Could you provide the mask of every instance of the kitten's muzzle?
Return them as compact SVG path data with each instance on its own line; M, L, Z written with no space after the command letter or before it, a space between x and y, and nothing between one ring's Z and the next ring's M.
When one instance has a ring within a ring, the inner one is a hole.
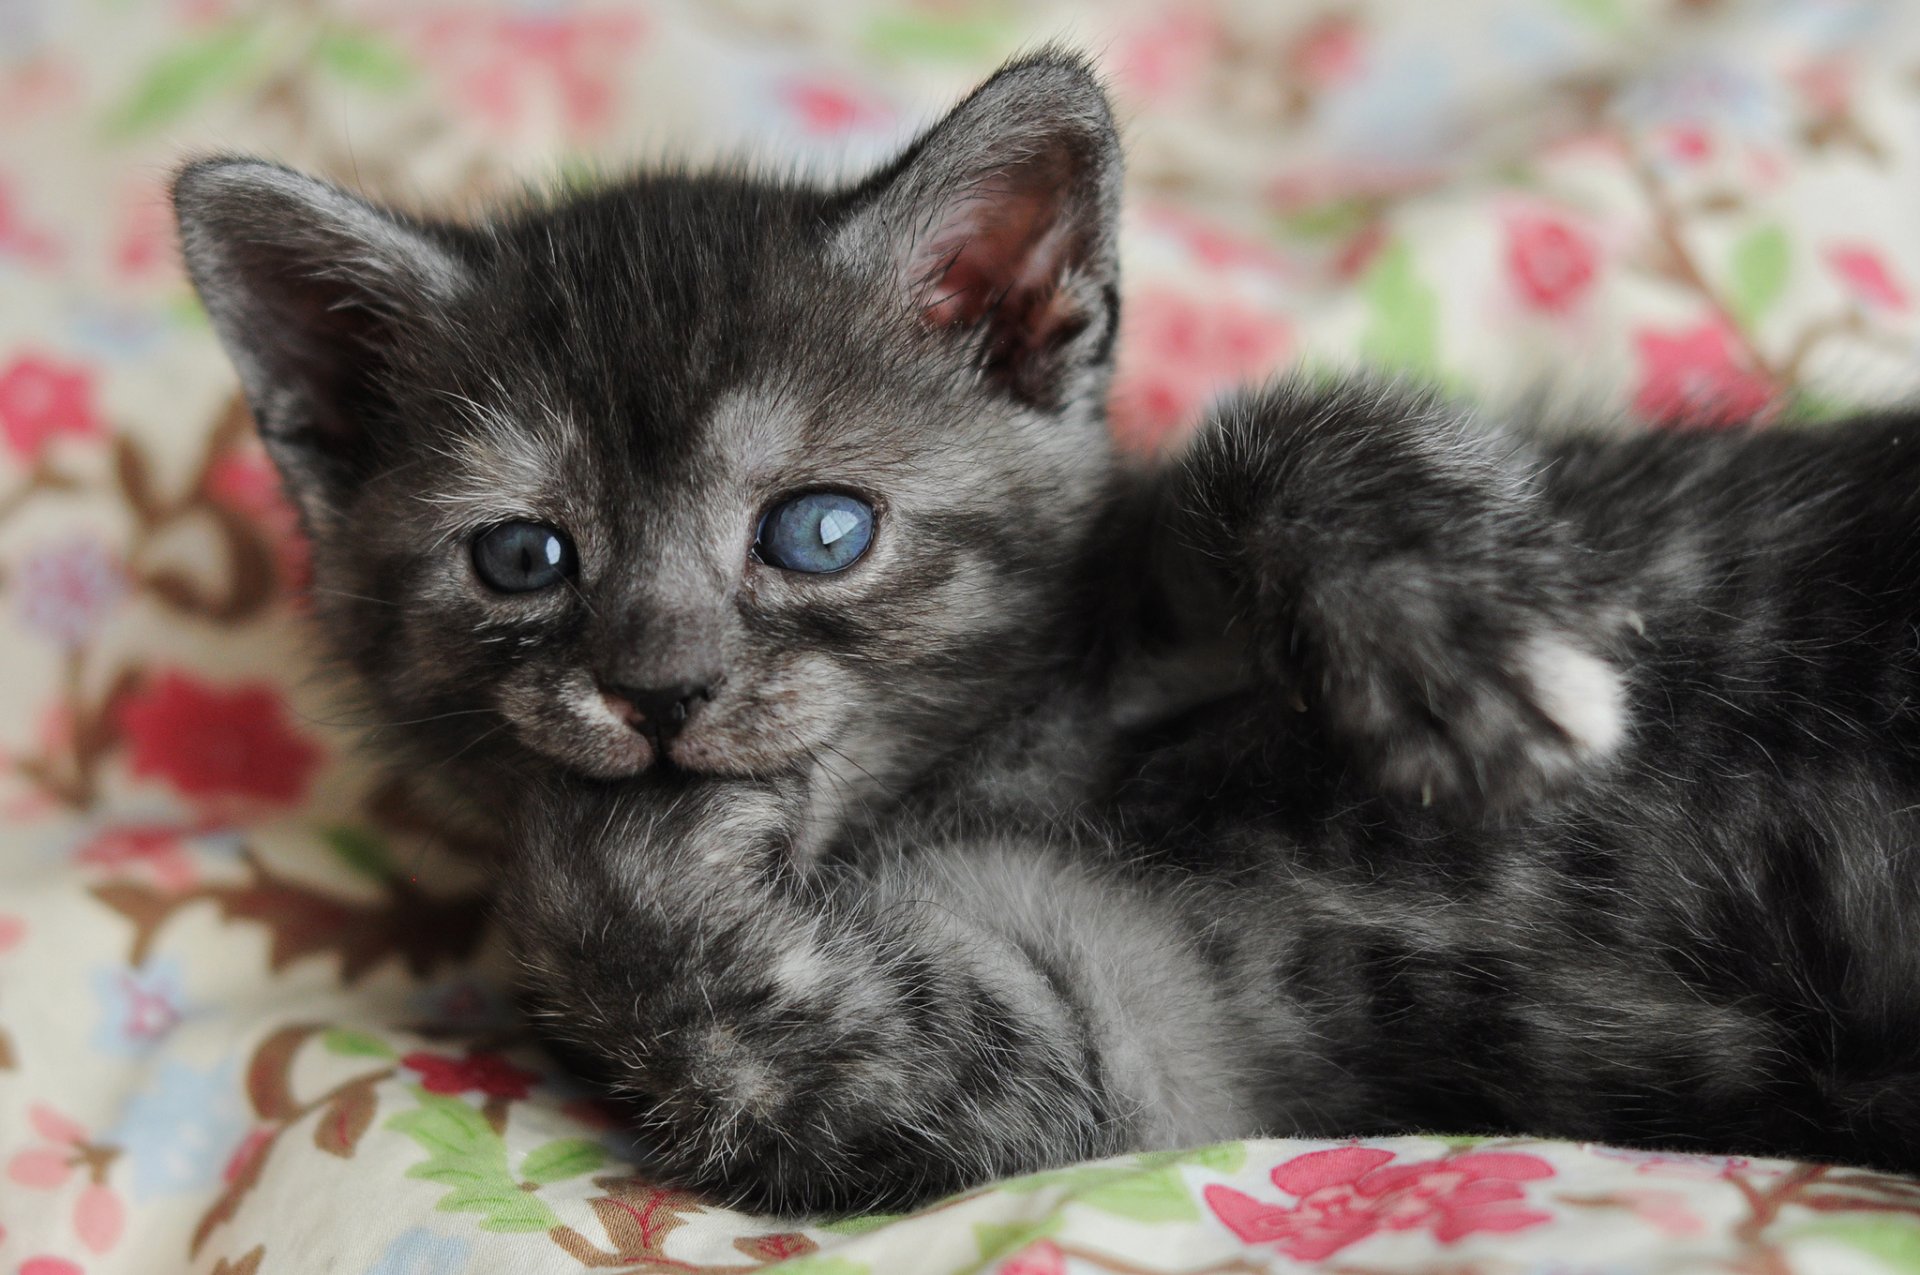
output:
M619 685L602 685L602 694L609 709L653 742L656 749L679 733L699 704L712 700L713 688L710 682L676 684L662 687L636 688Z

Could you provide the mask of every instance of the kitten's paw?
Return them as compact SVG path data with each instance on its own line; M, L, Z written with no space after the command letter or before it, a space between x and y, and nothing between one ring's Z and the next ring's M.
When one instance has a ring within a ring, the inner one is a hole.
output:
M1267 684L1294 687L1317 716L1329 745L1378 790L1451 805L1467 815L1505 812L1550 795L1617 754L1629 729L1620 657L1632 619L1616 604L1605 564L1585 548L1549 503L1540 462L1521 436L1486 427L1430 398L1353 386L1325 389L1283 384L1225 405L1199 434L1170 477L1169 574L1215 572Z
M1475 814L1500 814L1550 797L1578 778L1602 768L1619 753L1628 735L1627 686L1620 668L1592 640L1555 625L1524 628L1505 636L1450 637L1451 626L1402 615L1397 626L1336 650L1308 695L1330 738L1356 768L1384 792Z

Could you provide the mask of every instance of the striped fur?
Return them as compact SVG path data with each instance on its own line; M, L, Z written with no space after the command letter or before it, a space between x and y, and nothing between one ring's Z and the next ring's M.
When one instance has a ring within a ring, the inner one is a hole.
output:
M1481 419L1433 397L1372 384L1278 385L1223 405L1184 453L1145 473L1116 464L1101 431L1117 298L1112 233L1119 160L1103 98L1081 64L1051 52L1009 67L885 170L845 188L734 174L653 174L458 227L406 219L275 167L226 159L188 168L176 189L189 261L316 543L316 612L391 740L494 808L514 829L500 911L520 945L532 1012L565 1054L630 1102L658 1173L736 1201L787 1213L902 1207L1000 1175L1102 1154L1249 1134L1518 1131L1662 1146L1814 1156L1920 1171L1916 820L1920 818L1920 419L1890 415L1825 430L1602 435ZM766 500L814 484L867 492L881 515L870 556L839 577L793 578L753 567L743 551ZM506 599L478 588L467 553L474 529L518 516L566 527L582 564L569 589ZM717 660L726 687L664 757L596 701L595 677L666 677Z

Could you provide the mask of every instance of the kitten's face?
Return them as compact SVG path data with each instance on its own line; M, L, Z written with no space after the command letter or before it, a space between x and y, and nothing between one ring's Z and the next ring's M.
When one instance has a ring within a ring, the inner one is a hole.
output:
M656 259L589 263L577 232L556 235L557 261L504 256L473 300L448 312L444 337L421 343L421 376L401 392L417 441L355 493L319 546L320 586L381 600L388 615L370 671L402 718L481 707L495 710L520 742L593 776L629 774L660 756L701 773L761 773L880 732L890 736L925 708L944 709L950 685L1004 676L1051 621L1045 588L1075 551L1105 465L1095 412L1051 413L984 390L944 348L892 319L864 281L818 257L764 225L731 244L701 245L702 220L692 216ZM778 566L773 546L754 547L768 515L806 493L842 493L840 542L871 530L864 554L824 574ZM486 579L475 545L494 528L520 521L547 529L505 549L535 552L535 589L507 593ZM654 689L691 688L678 732L645 729ZM321 598L352 625L382 623L350 599ZM676 277L686 255L713 251L698 280ZM572 275L566 291L539 298L539 275Z
M509 758L520 747L592 776L623 776L663 762L701 774L750 775L824 762L857 771L908 766L916 739L952 734L1011 693L1046 654L1110 464L1100 410L1113 327L1111 217L1118 163L1100 95L1075 67L1043 62L1005 73L943 122L891 171L844 192L725 177L652 177L468 229L407 223L302 177L243 160L200 165L183 174L178 193L189 261L315 539L315 602L331 637L371 681L383 717L435 753Z

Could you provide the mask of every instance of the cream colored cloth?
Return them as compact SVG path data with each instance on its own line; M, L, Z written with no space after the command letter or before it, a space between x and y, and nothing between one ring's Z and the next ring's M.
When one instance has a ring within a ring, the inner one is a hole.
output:
M163 190L171 164L208 148L257 151L435 209L583 165L740 148L844 170L874 159L1018 47L1061 36L1095 50L1111 74L1132 147L1127 306L1116 423L1130 446L1160 445L1221 385L1291 363L1387 365L1500 401L1552 383L1627 416L1834 408L1909 386L1920 241L1920 5L1817 0L1752 4L1618 0L1333 0L1327 4L793 3L231 5L220 0L0 0L0 806L0 1273L460 1275L501 1272L736 1270L784 1258L814 1275L894 1271L1519 1271L1920 1270L1920 1185L1848 1171L1527 1142L1247 1143L1012 1182L907 1219L803 1230L718 1211L634 1177L604 1114L522 1039L457 840L351 761L355 711L311 665L294 591L303 555L234 397L234 381L175 266Z

